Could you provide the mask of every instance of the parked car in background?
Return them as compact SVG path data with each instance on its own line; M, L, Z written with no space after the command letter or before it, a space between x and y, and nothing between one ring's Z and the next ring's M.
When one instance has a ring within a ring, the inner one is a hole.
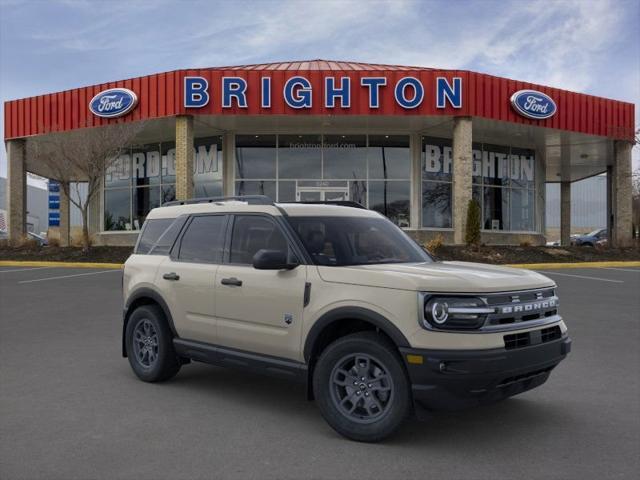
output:
M572 244L578 246L589 246L594 247L597 243L607 239L608 237L607 229L598 229L584 235L578 235L572 238Z

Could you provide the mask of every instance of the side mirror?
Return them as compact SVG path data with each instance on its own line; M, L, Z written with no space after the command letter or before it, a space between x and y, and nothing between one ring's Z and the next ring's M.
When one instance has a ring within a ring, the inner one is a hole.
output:
M260 270L290 270L295 268L300 264L296 261L291 262L288 258L287 251L262 249L257 251L253 258L253 267Z

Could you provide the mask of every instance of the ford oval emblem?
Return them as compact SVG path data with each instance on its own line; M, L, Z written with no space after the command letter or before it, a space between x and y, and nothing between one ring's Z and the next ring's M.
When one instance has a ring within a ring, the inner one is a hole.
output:
M112 88L101 92L94 96L89 103L89 108L94 115L105 118L113 118L122 116L134 109L138 101L137 95L131 90L123 88Z
M527 118L541 120L550 118L556 113L557 107L552 98L545 94L534 90L521 90L514 93L511 97L511 103L514 109L521 115Z

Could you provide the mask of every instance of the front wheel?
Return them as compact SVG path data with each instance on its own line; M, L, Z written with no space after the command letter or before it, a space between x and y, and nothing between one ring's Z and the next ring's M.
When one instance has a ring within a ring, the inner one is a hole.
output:
M339 339L327 347L320 357L315 368L313 378L314 391L318 405L323 416L330 426L345 437L358 441L371 442L382 440L399 428L411 410L410 386L403 366L396 349L387 339L373 332L363 332L350 335Z
M133 370L140 379L147 382L156 382L170 379L178 373L181 365L173 347L172 335L161 309L154 305L144 305L134 310L131 314L127 324L125 340L128 359Z

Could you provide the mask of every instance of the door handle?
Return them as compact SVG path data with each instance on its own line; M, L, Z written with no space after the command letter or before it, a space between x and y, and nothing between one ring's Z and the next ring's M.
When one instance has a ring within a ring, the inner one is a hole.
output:
M176 281L177 281L181 278L174 272L170 272L172 273L167 273L163 274L163 279L167 280Z
M233 286L242 286L242 281L234 277L230 277L232 278L224 278L220 281L222 285Z

